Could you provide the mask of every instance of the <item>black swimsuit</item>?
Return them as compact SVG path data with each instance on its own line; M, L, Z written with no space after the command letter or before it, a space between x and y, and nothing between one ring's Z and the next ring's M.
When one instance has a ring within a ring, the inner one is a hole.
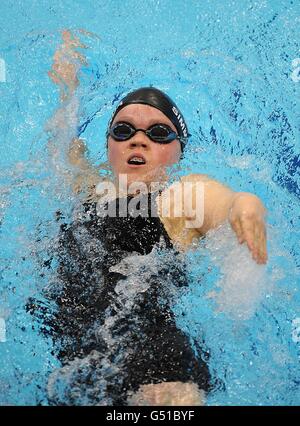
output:
M95 204L84 204L85 210L82 220L77 221L70 226L62 225L60 234L58 256L59 260L58 275L60 283L60 290L50 297L55 299L57 308L49 323L52 329L58 349L58 355L63 365L82 365L77 367L76 383L85 395L85 404L96 404L107 403L117 405L124 405L129 391L136 391L142 384L176 381L197 383L200 389L209 390L209 371L200 355L196 356L187 335L176 326L174 315L170 306L177 289L187 286L184 264L171 242L159 217L151 215L150 207L155 194L141 195L148 198L148 217L137 216L117 217L98 217ZM76 398L67 397L64 392L65 402L52 395L53 403L76 404ZM93 392L93 381L101 382L105 389L102 394ZM119 210L119 199L117 199L117 213ZM127 203L132 199L128 196Z

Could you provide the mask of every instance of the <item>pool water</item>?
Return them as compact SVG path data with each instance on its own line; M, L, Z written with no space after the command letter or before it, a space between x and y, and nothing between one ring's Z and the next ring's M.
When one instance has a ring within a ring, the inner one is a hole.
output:
M0 405L47 405L53 389L53 377L59 376L60 368L50 339L40 332L40 322L25 311L25 304L29 297L40 297L45 288L55 285L55 259L51 259L51 249L60 225L56 211L64 211L64 221L70 220L72 208L76 201L62 178L69 171L64 156L70 135L66 134L57 141L59 148L55 162L50 162L46 148L50 136L44 126L59 106L58 92L47 75L54 53L61 41L61 30L67 28L77 33L88 48L83 50L89 63L82 69L77 93L80 104L78 130L88 145L90 161L97 164L106 159L104 135L109 118L118 100L134 87L153 85L167 92L182 109L192 135L180 173L206 173L237 190L253 192L261 198L268 210L268 240L269 260L266 266L258 266L252 261L246 248L239 246L228 224L211 232L187 257L190 281L189 290L177 295L174 307L178 325L190 335L192 341L201 343L209 353L209 367L216 385L207 398L207 405L299 405L300 401L300 202L299 90L300 86L300 58L299 37L300 5L297 1L277 0L213 1L145 0L82 2L76 0L26 1L18 3L10 1L2 2L0 8L0 162L0 224L1 252L0 287ZM85 404L86 400L78 398L76 404Z

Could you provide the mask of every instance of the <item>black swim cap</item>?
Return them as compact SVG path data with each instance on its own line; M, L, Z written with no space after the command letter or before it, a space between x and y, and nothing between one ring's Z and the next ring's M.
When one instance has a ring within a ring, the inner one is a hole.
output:
M177 129L178 134L180 138L182 152L189 136L188 129L185 121L182 114L176 104L172 101L170 97L158 89L151 87L143 87L131 92L124 97L119 104L114 113L109 123L109 128L118 112L123 108L128 105L133 104L143 104L151 106L158 109L163 112L163 114L167 116Z

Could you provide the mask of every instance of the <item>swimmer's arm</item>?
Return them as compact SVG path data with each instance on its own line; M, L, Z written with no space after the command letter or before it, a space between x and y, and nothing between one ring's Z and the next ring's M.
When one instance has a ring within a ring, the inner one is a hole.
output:
M228 220L236 234L240 243L246 243L252 254L253 259L259 264L266 263L267 259L265 218L266 210L260 199L256 195L245 192L234 192L228 187L204 175L191 175L184 178L195 183L198 182L203 189L204 199L203 221L198 230L201 235L205 235L209 230L217 227ZM193 195L194 206L196 206L195 199L195 192L197 187L195 184Z
M91 191L94 192L97 185L100 181L100 177L96 166L93 166L90 162L86 157L86 147L83 140L79 138L74 138L71 143L68 152L68 160L70 164L76 168L77 172L75 176L72 188L75 193L84 192L90 193Z
M85 47L78 38L69 31L65 29L62 33L63 42L54 54L52 67L48 74L50 78L59 88L61 106L47 123L46 130L50 132L52 136L48 143L48 153L57 171L64 173L63 167L59 166L59 157L64 155L63 150L65 149L68 162L71 166L71 184L74 192L84 192L89 193L93 191L100 179L96 168L85 158L86 148L83 141L75 136L77 132L79 103L78 99L76 95L76 90L79 84L78 73L82 65L87 63L85 57L75 49ZM70 174L65 173L66 179L70 180ZM70 141L66 149L64 146L65 142ZM65 162L64 157L60 163Z

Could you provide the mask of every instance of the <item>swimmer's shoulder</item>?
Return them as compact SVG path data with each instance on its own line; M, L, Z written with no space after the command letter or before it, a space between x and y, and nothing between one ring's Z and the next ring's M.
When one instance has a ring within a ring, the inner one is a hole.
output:
M205 174L197 173L192 173L181 177L180 180L180 181L184 182L187 181L193 182L202 181L204 182L212 180L212 179L209 175Z
M211 182L212 178L205 174L190 174L184 176L167 186L160 192L156 198L156 202L158 207L158 212L160 219L163 224L166 231L173 243L175 243L178 249L185 251L192 244L195 239L197 240L203 236L201 230L196 227L187 228L187 222L194 220L195 214L193 210L194 201L191 205L191 200L195 199L197 183L203 184Z
M205 184L206 183L217 182L213 178L206 174L190 174L181 177L177 180L169 185L165 186L163 190L159 192L157 198L157 202L162 199L168 197L169 199L171 194L176 194L177 191L188 191L194 189L194 185L184 185L187 183L192 184L201 183ZM179 199L181 198L176 198Z

